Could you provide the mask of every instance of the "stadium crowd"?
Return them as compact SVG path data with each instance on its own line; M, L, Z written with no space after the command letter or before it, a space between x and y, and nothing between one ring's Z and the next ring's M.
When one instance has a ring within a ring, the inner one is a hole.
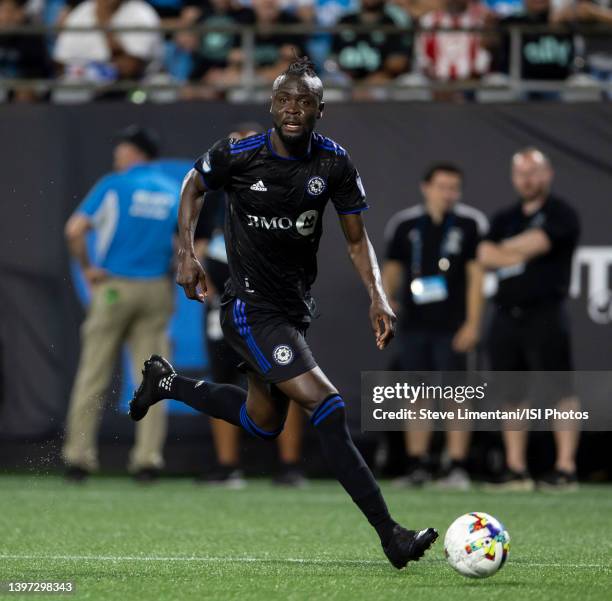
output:
M563 81L583 73L607 82L612 79L612 34L585 37L576 34L575 25L590 22L612 25L610 0L582 0L574 4L566 0L385 0L239 0L0 0L0 99L18 101L64 99L49 93L45 86L22 85L7 80L50 79L70 83L87 83L100 86L98 93L85 97L114 97L104 87L110 83L136 80L152 84L169 83L182 85L178 99L222 98L227 89L241 84L247 58L241 34L231 31L200 32L184 29L166 34L157 27L196 27L257 26L252 54L255 82L265 84L286 68L295 52L310 55L326 83L347 87L354 83L380 85L395 80L399 85L414 82L475 82L489 77L498 82L512 74L509 27L519 25L551 26L549 31L525 32L521 37L520 77L524 80ZM273 27L304 24L315 28L346 24L347 30L309 34L280 33ZM104 29L37 33L24 33L22 28L29 25ZM144 27L151 31L113 31L113 27ZM439 31L455 27L463 31ZM363 95L363 85L354 92Z

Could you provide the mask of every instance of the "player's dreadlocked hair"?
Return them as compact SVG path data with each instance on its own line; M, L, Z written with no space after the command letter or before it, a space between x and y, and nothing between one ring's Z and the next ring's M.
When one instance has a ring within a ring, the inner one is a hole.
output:
M315 77L317 76L314 63L310 60L308 56L298 57L296 53L295 59L289 66L284 73L284 75L292 75L299 76L306 75L311 77Z
M323 85L316 73L314 65L308 56L299 57L294 51L295 57L287 69L278 76L274 82L273 87L273 91L276 91L279 86L286 77L305 77L311 79L311 85L315 84L313 90L322 100L323 94Z

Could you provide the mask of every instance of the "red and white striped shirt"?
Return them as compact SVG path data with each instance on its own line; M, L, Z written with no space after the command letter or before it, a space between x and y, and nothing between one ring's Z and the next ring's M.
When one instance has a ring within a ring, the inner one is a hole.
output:
M417 63L421 72L433 79L442 81L468 79L480 76L488 71L491 60L489 52L481 46L481 34L474 32L425 31L418 36L417 45ZM429 30L437 28L480 28L484 26L487 9L482 4L475 2L470 4L465 12L456 15L440 10L429 12L420 18L420 25L423 30Z

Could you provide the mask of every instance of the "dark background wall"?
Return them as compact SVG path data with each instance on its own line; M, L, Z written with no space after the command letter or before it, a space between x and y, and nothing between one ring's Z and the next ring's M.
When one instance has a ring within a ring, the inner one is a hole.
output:
M5 437L29 437L60 430L78 354L78 325L83 314L71 287L62 233L63 223L92 184L111 167L112 134L132 121L155 128L162 136L165 156L196 157L240 120L258 120L267 125L269 115L265 106L215 104L133 105L119 103L76 106L4 106L0 108L0 183L2 210L0 222L0 352L2 387L0 434ZM467 174L464 201L488 213L515 200L509 181L509 158L518 147L536 144L550 156L556 170L555 190L577 208L583 220L582 246L598 247L605 264L604 290L589 285L588 251L577 281L576 298L571 301L577 369L609 369L612 355L612 338L605 314L595 322L588 312L591 295L607 298L612 260L612 108L608 105L518 105L508 106L380 104L330 104L318 130L348 148L361 173L372 209L366 215L367 226L379 255L383 255L383 227L394 212L419 201L418 186L420 175L429 161L443 159L459 162ZM341 232L333 211L327 211L326 229L319 253L320 275L315 290L322 316L311 327L310 340L319 363L347 398L358 404L360 370L387 368L397 347L379 353L375 348L367 319L367 297L347 257Z

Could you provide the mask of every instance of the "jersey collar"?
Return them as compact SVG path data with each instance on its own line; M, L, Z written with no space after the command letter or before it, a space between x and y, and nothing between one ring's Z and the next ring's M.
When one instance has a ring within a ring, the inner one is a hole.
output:
M310 157L312 150L312 133L309 147L309 152L305 155L301 157L284 157L275 152L271 140L271 134L274 128L270 128L267 132L266 139L266 144L268 149L274 158L277 158L281 160L294 161L298 161L306 159Z

